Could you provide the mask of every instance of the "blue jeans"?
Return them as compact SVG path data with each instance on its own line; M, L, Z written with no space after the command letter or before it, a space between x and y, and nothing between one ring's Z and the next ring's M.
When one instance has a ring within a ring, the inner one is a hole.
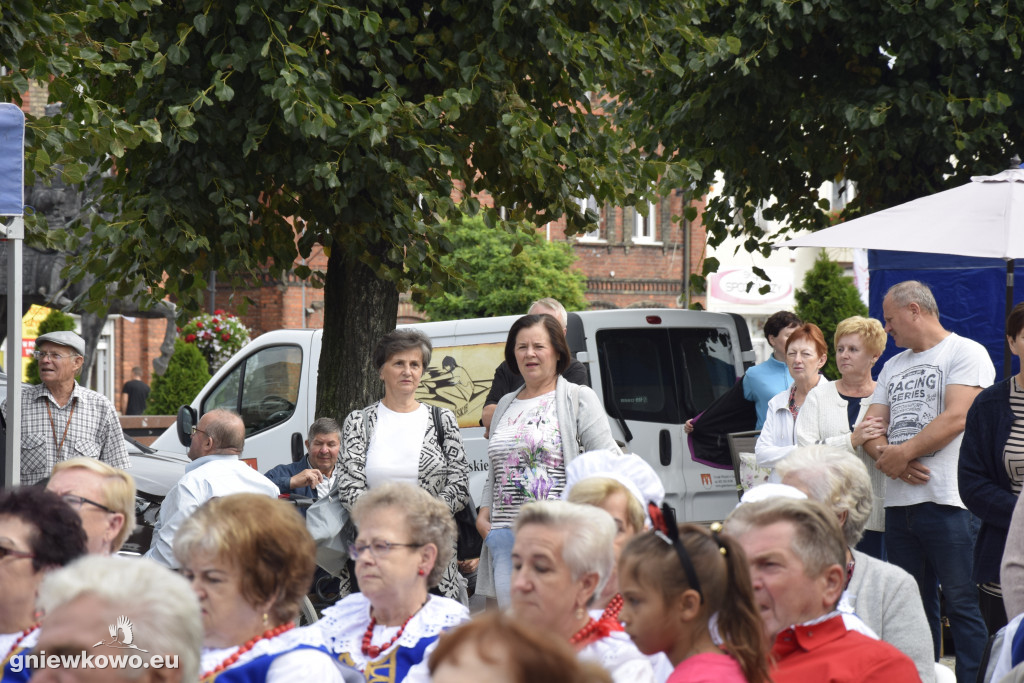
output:
M938 586L941 586L956 651L956 676L958 681L974 682L989 637L979 609L977 588L972 580L973 552L979 524L977 519L968 510L929 502L915 505L899 507L887 507L885 539L888 561L906 570L917 581L925 612L932 632L935 655L939 656L941 634Z
M495 595L500 609L505 610L510 606L510 592L512 568L512 551L514 543L514 534L512 528L492 528L484 541L490 551L493 575Z
M884 532L865 530L861 539L856 546L855 549L879 560L887 561L885 546L885 536Z

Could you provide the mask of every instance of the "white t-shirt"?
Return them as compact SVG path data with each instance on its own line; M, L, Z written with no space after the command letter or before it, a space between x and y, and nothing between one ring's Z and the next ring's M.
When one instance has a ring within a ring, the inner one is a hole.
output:
M892 444L900 444L915 436L939 414L945 410L945 387L951 384L986 388L994 382L995 370L986 350L976 342L952 333L927 351L916 353L908 349L888 360L881 371L871 403L889 406L888 442ZM902 480L887 481L885 507L905 506L928 502L965 508L958 491L957 470L962 431L947 445L934 453L922 456L919 461L931 470L929 483L922 485L911 485Z
M414 411L407 413L398 413L387 408L383 403L379 403L377 409L377 421L371 438L366 460L365 473L368 488L372 489L384 483L397 481L418 485L418 473L420 456L430 414L426 405L422 404Z

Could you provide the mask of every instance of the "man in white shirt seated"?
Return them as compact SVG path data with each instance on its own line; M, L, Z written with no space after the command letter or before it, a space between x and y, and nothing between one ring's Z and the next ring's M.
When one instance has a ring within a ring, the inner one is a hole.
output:
M266 477L276 484L281 494L292 493L314 499L318 499L328 495L336 480L339 472L337 465L341 443L341 428L333 418L321 417L314 421L309 429L306 444L309 453L298 462L277 466L266 472Z
M218 408L203 415L193 433L188 455L193 462L187 466L184 476L169 492L163 501L150 548L145 556L172 568L178 568L178 563L173 553L174 535L180 526L194 511L211 498L238 493L261 493L274 498L279 496L278 486L239 459L244 444L245 428L242 420L236 413Z

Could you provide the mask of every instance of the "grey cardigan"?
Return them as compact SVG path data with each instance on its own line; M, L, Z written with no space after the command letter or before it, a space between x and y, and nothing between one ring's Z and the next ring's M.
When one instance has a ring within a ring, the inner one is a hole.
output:
M606 449L618 453L622 453L612 436L607 416L599 397L590 387L574 384L558 376L555 392L555 404L564 462L566 466L580 453L592 450ZM491 422L496 428L502 416L522 389L522 387L501 397L497 405ZM494 467L489 467L487 480L483 491L481 507L492 507L495 476Z
M923 683L935 683L935 669L931 630L924 612L917 583L913 577L901 568L874 558L856 550L852 550L855 566L854 572L841 600L841 611L847 605L884 641L895 647L913 660Z

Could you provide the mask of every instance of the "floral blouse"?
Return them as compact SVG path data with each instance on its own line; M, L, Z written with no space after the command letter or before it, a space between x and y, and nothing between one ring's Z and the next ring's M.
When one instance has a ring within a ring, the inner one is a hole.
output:
M488 454L492 470L495 474L494 506L490 516L493 528L506 528L511 526L522 504L535 500L558 499L565 485L565 471L555 405L555 391L540 396L523 400L515 399L492 432L489 442Z

